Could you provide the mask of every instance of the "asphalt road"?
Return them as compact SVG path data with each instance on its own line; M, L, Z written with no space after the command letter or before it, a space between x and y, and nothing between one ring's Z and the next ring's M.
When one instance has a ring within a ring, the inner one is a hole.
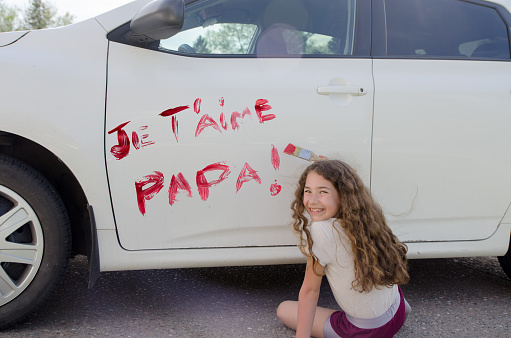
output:
M93 289L87 289L87 260L81 256L73 259L62 285L51 300L27 322L1 333L1 337L81 337L100 336L123 337L294 337L294 332L281 325L275 315L275 309L281 301L296 298L302 280L303 266L293 265L258 267L212 268L115 272L102 273ZM397 337L511 337L511 282L501 270L496 258L492 257L427 260L410 261L411 282L403 287L403 291L412 308L412 313ZM319 304L328 307L335 307L335 302L326 282L324 282Z

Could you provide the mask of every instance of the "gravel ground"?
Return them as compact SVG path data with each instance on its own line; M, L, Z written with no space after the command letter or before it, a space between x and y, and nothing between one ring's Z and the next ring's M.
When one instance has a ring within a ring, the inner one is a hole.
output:
M186 269L116 272L103 273L92 290L87 289L87 261L82 255L73 259L62 285L50 301L28 321L1 333L1 337L54 337L58 336L75 337L294 337L294 332L281 325L275 315L275 309L282 300L296 299L303 276L303 265L251 267ZM403 291L413 310L397 337L511 337L511 280L503 273L495 257L456 259L416 260L410 262L411 282L403 287ZM326 307L335 307L335 301L328 286L324 282L319 303Z

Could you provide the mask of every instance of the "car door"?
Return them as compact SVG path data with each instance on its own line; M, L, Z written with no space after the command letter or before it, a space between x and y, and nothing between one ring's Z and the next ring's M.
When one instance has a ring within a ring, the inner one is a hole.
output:
M305 0L295 1L226 0L222 1L198 1L186 6L184 26L181 32L169 39L138 47L129 44L121 28L109 46L106 133L106 159L113 206L119 239L123 247L130 250L174 248L272 246L295 245L296 241L290 227L290 207L298 177L309 162L299 157L308 157L308 150L323 156L345 159L354 165L368 184L370 175L373 86L369 48L369 2L360 0Z
M386 18L375 26L374 62L375 102L372 191L381 203L396 234L404 241L446 241L483 239L491 236L499 224L511 200L511 182L508 177L511 166L510 146L511 136L507 129L510 123L511 91L511 69L508 34L509 28L503 18L509 19L509 13L501 7L467 1L447 0L377 0L375 17ZM386 17L382 14L384 5Z

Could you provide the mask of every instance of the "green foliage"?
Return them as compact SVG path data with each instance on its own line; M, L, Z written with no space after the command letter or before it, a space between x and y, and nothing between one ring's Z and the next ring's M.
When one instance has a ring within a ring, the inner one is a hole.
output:
M312 55L319 54L325 55L330 54L340 54L340 42L338 38L322 36L307 32L300 32L304 42L304 54Z
M211 50L208 48L206 39L201 35L197 37L193 44L193 49L198 53L207 54L211 54Z
M11 31L15 30L16 23L17 17L17 10L16 8L12 8L6 5L0 0L0 32Z
M56 14L57 10L52 6L46 3L41 0L31 0L29 7L25 10L25 16L23 22L23 29L41 29L51 27L54 22L53 18Z
M75 17L68 12L67 12L62 16L58 16L54 21L53 27L57 27L69 25L73 23Z
M247 53L251 40L254 34L255 26L240 24L220 24L221 27L217 30L211 30L206 33L205 40L207 41L208 47L214 54L243 54Z
M328 44L321 43L315 40L311 39L310 39L306 41L305 46L305 54L312 55L317 54L315 55L320 55L331 54L331 53L328 47Z
M57 16L57 9L50 3L43 0L29 0L29 5L24 11L15 6L13 7L8 6L0 0L0 32L20 30L25 30L40 29L52 27L56 27L70 24L74 21L74 16L67 12L62 16Z

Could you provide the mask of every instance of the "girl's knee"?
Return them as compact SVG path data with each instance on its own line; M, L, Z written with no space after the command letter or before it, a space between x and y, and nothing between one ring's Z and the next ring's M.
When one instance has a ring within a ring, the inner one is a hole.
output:
M277 309L277 316L280 320L281 318L281 316L287 312L289 307L289 302L291 301L285 301L281 303L280 303Z
M287 325L288 325L291 318L296 318L297 314L297 302L295 301L284 301L278 306L277 311L277 316L281 322L282 322Z

